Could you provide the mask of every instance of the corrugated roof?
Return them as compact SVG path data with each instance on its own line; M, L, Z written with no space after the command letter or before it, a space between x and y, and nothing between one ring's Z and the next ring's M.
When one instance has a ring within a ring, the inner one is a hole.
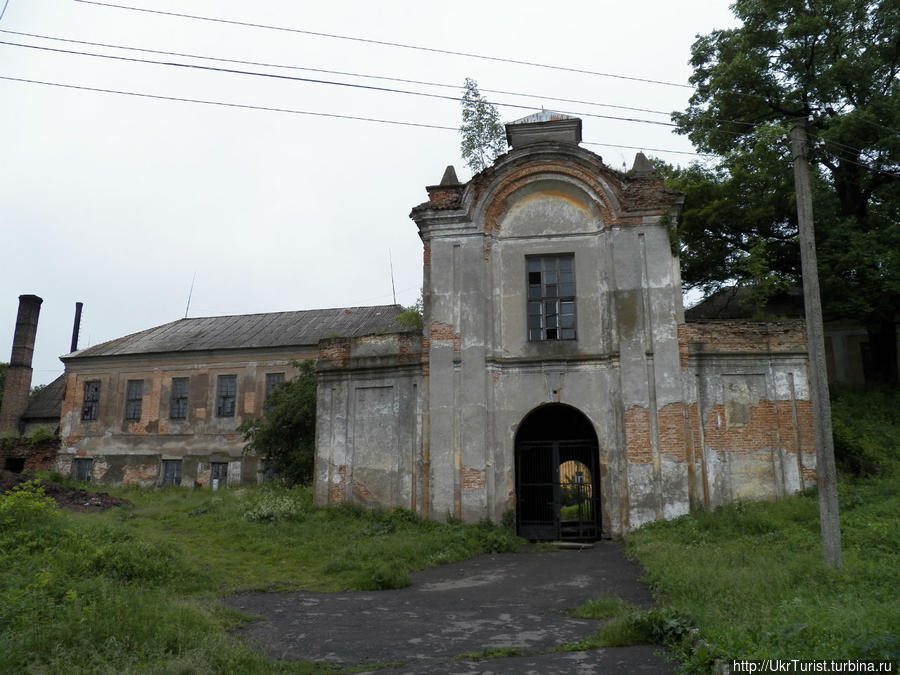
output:
M45 387L30 397L25 411L22 416L23 419L59 419L65 390L65 375L61 375Z
M382 332L398 332L403 330L396 322L396 316L404 310L400 305L380 305L382 306L339 308L256 314L182 319L87 348L62 357L66 360L87 357L228 349L315 345L320 339L337 336L350 337Z

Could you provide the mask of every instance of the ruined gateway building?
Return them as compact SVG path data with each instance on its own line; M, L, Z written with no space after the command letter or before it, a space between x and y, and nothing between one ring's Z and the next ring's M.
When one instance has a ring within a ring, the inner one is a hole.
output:
M511 150L464 185L450 168L412 213L424 245L424 329L403 333L394 319L402 308L390 306L180 320L67 355L56 468L83 479L206 487L254 483L261 476L258 458L243 456L238 424L259 413L270 387L293 376L295 359L318 358L318 404L315 500L321 504L346 502L405 507L431 518L498 519L513 511L520 535L535 539L588 539L621 534L648 521L679 516L695 506L714 506L737 499L776 498L802 489L816 480L804 334L801 322L684 321L674 230L683 196L667 191L641 153L627 175L606 167L598 156L580 147L581 121L546 111L506 126ZM26 404L11 397L14 418Z
M440 185L427 188L429 200L411 210L424 245L424 334L392 334L320 341L315 497L318 503L352 502L404 506L431 518L497 519L514 510L519 534L536 539L614 537L651 520L681 516L693 506L713 506L738 499L780 497L813 484L816 475L804 332L801 322L684 321L678 259L672 235L683 197L667 190L642 153L627 175L611 170L594 154L581 148L581 120L545 111L506 126L510 151L464 185L449 167Z

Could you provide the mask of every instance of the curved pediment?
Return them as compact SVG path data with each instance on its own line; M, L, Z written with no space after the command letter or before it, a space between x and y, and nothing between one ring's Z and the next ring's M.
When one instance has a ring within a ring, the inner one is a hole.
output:
M495 215L496 235L500 238L540 236L561 236L575 234L593 233L603 228L602 210L595 200L579 186L558 178L538 177L519 187L506 197L503 211Z

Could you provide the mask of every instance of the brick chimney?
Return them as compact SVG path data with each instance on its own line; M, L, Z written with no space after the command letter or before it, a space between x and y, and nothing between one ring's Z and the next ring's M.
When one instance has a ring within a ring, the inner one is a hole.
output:
M19 430L20 419L27 406L32 378L32 360L37 327L42 298L34 295L20 295L18 312L9 367L7 371L2 401L0 405L0 431Z

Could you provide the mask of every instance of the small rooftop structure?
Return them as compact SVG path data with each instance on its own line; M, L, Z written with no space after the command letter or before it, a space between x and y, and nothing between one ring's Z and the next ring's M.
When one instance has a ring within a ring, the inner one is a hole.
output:
M541 142L571 143L576 145L582 141L582 123L581 119L560 113L546 110L541 111L512 122L505 125L507 140L510 147L514 149Z

